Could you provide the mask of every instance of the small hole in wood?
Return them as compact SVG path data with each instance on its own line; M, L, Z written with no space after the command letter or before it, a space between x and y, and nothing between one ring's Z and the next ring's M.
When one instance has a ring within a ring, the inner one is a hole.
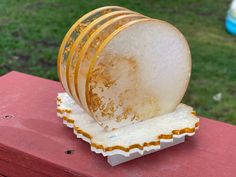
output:
M67 154L69 155L74 154L75 150L67 150L66 149L65 154Z
M9 119L14 118L14 115L8 114L2 114L4 115L0 115L0 119Z

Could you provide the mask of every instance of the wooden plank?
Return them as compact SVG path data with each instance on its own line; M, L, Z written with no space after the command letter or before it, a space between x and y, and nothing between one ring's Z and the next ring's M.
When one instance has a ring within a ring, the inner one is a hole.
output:
M113 167L108 164L105 158L100 155L90 151L90 146L81 140L77 140L70 129L64 126L61 121L56 115L56 97L57 93L63 91L61 85L57 82L36 77L16 72L12 72L8 74L0 77L0 159L0 174L8 176L93 176L158 176L163 176L167 177L176 176L196 176L233 177L236 173L236 142L235 140L236 130L235 126L203 118L201 120L200 128L194 137L187 138L186 142L159 152ZM73 154L65 154L66 150L74 150Z

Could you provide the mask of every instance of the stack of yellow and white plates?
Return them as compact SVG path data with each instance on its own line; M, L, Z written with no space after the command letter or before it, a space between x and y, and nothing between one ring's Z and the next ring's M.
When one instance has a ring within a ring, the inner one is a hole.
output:
M186 91L190 77L191 69L191 54L187 43L184 37L175 27L168 23L160 20L150 18L136 12L121 7L113 6L107 6L92 11L81 17L68 31L61 45L58 56L58 74L61 82L65 90L74 100L78 105L82 108L104 128L108 130L112 130L148 119L166 114L174 111L181 101Z
M186 91L190 77L191 69L191 54L187 43L183 35L173 26L166 22L159 20L150 18L124 8L115 6L109 6L94 10L81 17L68 31L60 47L58 58L58 74L66 93L59 93L57 99L57 115L63 119L64 124L73 129L77 137L82 139L90 144L92 151L108 156L108 160L111 165L115 165L177 144L183 142L186 135L193 136L199 125L199 119L194 113L193 108L184 104L180 103Z

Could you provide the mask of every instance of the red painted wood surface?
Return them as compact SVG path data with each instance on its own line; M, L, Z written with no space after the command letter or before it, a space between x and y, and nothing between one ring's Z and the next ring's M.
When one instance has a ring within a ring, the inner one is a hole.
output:
M90 146L81 140L76 139L71 129L64 126L61 119L57 118L56 113L56 99L57 93L63 91L61 85L57 82L44 79L16 72L12 72L8 74L0 77L0 174L15 177L25 177L30 176L34 177L41 176L53 176L57 177L72 176L88 176L107 177L116 176L139 177L143 176L154 177L170 177L174 176L179 177L236 177L236 126L223 123L204 118L201 118L200 128L194 137L188 137L185 143L129 162L115 167L111 167L103 156L90 151ZM70 155L63 153L67 150L74 150L74 153Z

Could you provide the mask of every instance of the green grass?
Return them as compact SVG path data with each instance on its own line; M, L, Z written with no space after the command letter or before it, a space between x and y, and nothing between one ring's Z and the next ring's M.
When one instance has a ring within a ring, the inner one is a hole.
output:
M12 70L15 70L55 80L57 80L56 62L57 52L64 35L70 26L83 14L97 7L108 5L118 5L126 7L152 17L168 21L179 28L187 38L192 52L193 64L192 76L189 88L183 101L192 106L197 110L198 114L236 125L236 38L226 33L224 26L224 21L227 9L231 0L224 1L206 0L164 0L145 0L119 0L88 1L76 0L43 0L39 1L27 0L0 0L0 74L4 74ZM218 93L222 93L222 97L221 101L214 101L212 97Z

